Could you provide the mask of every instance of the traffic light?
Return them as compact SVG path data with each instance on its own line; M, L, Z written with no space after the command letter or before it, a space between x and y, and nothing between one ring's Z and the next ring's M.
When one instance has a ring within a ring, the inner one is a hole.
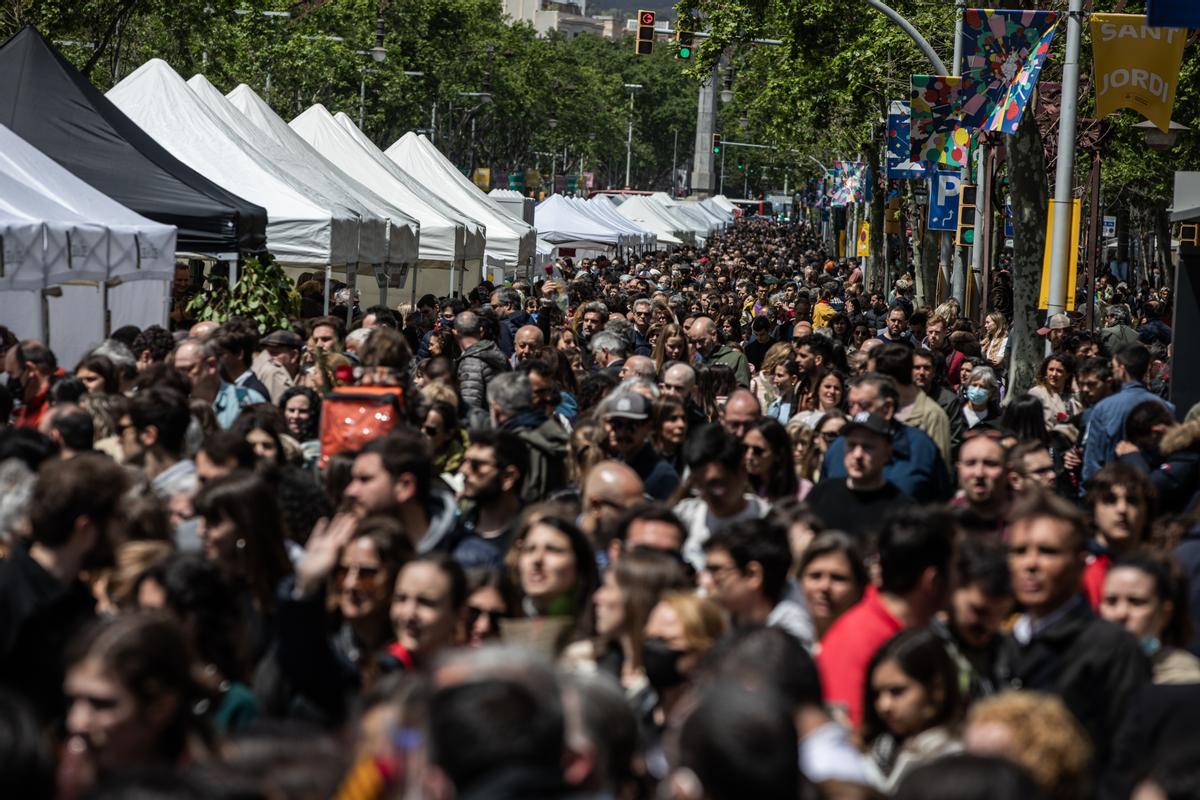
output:
M689 60L692 58L694 45L694 33L691 31L677 30L676 34L677 42L677 46L676 57L681 60Z
M958 218L958 223L955 242L957 246L971 247L975 245L975 218L977 185L964 183L960 187L960 196Z
M716 155L721 153L722 141L721 133L712 133L712 153Z
M655 32L656 12L649 10L639 10L636 45L636 55L651 55L653 50Z

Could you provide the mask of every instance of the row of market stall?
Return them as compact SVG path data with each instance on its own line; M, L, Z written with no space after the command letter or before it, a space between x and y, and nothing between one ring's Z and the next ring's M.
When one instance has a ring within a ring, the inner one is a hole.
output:
M367 295L402 287L404 295L466 291L485 278L496 280L552 258L565 249L636 253L672 244L699 243L732 220L732 206L721 197L699 202L673 200L665 194L580 199L555 195L533 209L481 192L426 137L410 132L382 151L345 115L316 104L288 123L246 84L224 95L201 74L186 81L161 59L148 61L103 95L34 29L28 27L0 48L0 322L20 336L46 338L67 363L104 336L109 326L163 324L168 318L176 260L196 257L227 264L234 280L239 259L265 250L296 275L306 271L354 284L363 273L374 277L359 284Z
M651 194L600 194L588 200L554 194L536 206L533 221L541 239L557 247L597 251L603 251L615 248L636 251L683 244L702 245L707 238L731 224L734 218L733 204L722 196L699 201L673 199L664 192Z

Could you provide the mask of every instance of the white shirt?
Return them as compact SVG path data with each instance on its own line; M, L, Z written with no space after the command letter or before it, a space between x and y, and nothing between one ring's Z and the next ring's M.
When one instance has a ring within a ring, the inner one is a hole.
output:
M678 503L673 510L688 531L688 535L683 548L683 557L698 570L703 569L705 562L703 546L712 535L738 523L763 518L769 512L769 504L752 494L745 494L746 504L742 510L729 517L716 517L702 499L697 497L686 498Z

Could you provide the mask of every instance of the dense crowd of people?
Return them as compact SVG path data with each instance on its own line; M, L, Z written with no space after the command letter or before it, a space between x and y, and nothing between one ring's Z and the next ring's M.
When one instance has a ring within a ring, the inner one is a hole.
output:
M69 370L45 344L0 332L6 378L0 397L0 794L26 799L677 798L949 798L994 800L1200 797L1200 743L1189 729L1200 702L1200 524L1200 411L1173 408L1168 397L1171 299L1167 290L1098 281L1096 331L1066 313L1045 320L1046 356L1029 391L1009 390L1010 321L1001 310L968 318L954 301L923 307L907 274L888 287L867 285L857 263L829 258L807 226L746 219L702 245L640 255L557 260L536 277L406 306L358 308L352 291L338 292L332 313L264 332L250 319L117 329Z

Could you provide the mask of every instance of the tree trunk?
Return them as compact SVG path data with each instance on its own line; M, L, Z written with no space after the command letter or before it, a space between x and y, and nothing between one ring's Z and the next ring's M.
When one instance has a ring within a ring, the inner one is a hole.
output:
M1048 198L1049 194L1044 153L1040 134L1033 113L1024 115L1016 134L1008 137L1008 163L1013 212L1013 320L1010 330L1010 360L1007 398L1023 395L1034 383L1037 368L1044 354L1044 342L1036 333L1038 326L1038 303L1044 254Z
M939 269L939 239L937 232L928 230L922 218L921 223L922 232L918 252L918 269L916 274L917 290L922 305L936 306L938 300L937 293L937 288Z
M869 247L871 255L872 275L864 274L865 286L871 286L880 281L886 272L885 257L883 244L885 221L884 213L887 199L887 180L880 180L879 143L873 140L867 151L870 179L872 183L873 195L869 210L870 225L869 238Z

